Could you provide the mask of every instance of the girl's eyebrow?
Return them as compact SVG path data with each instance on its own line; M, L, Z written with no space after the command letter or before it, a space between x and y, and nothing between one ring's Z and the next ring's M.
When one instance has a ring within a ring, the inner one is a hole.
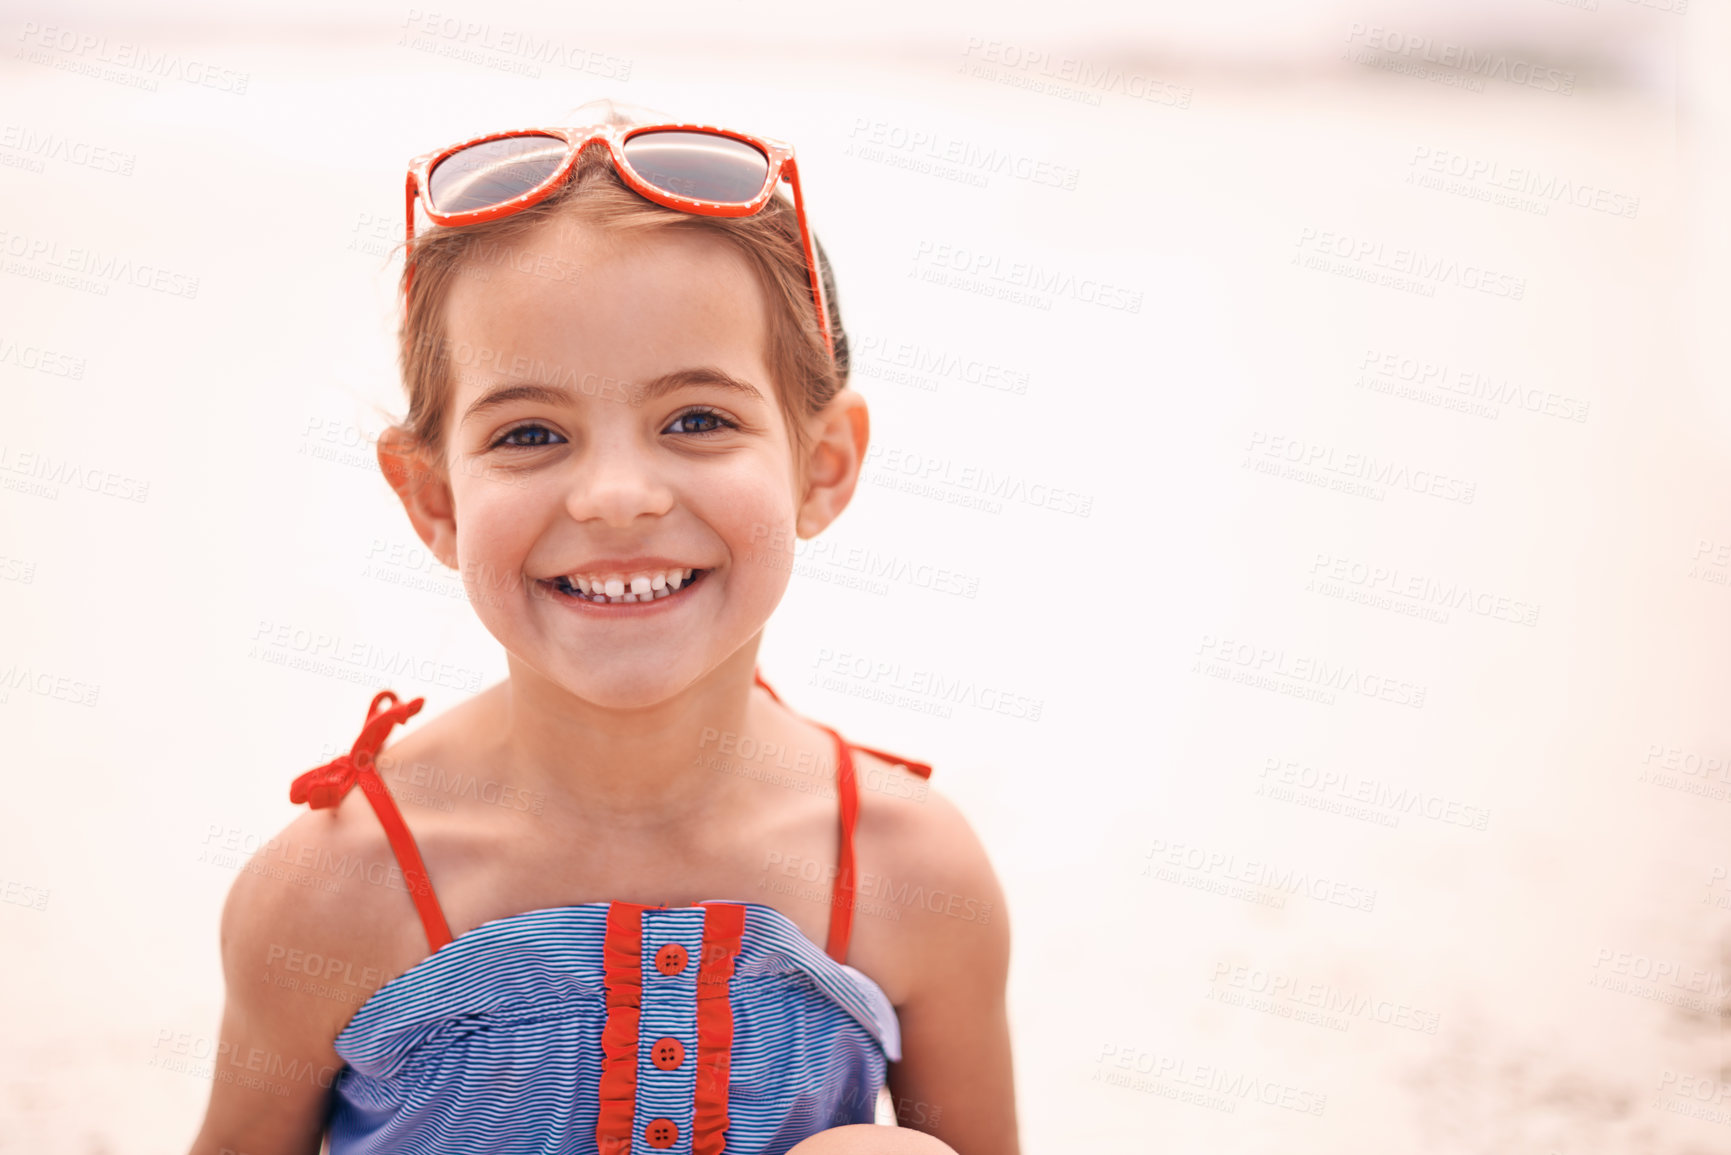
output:
M640 385L628 382L604 379L604 386L598 390L591 388L572 389L566 386L536 382L502 383L486 391L464 410L460 423L492 409L515 402L524 401L553 405L573 404L581 393L622 393L634 403L651 401L680 389L706 386L719 388L763 402L765 397L757 387L714 366L699 366L668 372Z

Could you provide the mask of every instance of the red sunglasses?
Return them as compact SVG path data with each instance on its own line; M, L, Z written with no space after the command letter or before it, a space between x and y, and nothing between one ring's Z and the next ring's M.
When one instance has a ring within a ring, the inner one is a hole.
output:
M834 351L827 306L812 236L808 225L792 146L772 139L701 124L657 123L526 129L490 134L422 155L410 162L406 187L407 254L412 258L417 195L428 218L440 226L457 226L493 220L527 208L552 193L571 170L583 148L598 140L606 143L617 171L629 187L647 199L674 209L706 216L746 217L764 208L781 179L790 183L820 328L833 361ZM404 284L405 297L414 266L410 262Z

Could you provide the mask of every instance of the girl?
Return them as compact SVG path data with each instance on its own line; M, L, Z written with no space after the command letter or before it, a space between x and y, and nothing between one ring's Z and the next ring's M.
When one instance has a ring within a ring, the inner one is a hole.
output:
M328 1123L330 1152L603 1152L1018 1155L1005 996L1009 938L999 883L969 824L925 782L930 766L856 744L785 706L755 666L763 627L787 587L795 541L821 533L850 502L869 439L868 407L847 385L848 355L831 272L807 225L792 150L762 137L626 112L603 100L577 111L575 128L498 135L424 156L410 169L401 354L410 410L379 439L378 460L421 539L461 576L474 610L507 652L509 677L382 748L388 733L424 704L379 693L351 752L295 780L290 799L312 806L258 853L230 890L221 933L227 993L211 1100L193 1155L315 1152ZM871 1125L886 1078L900 1127ZM417 202L434 226L415 235Z

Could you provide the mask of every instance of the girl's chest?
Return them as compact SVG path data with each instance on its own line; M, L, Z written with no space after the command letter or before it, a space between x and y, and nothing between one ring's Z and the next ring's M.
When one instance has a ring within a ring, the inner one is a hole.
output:
M754 902L776 909L816 947L827 952L845 888L838 887L841 840L831 799L722 835L627 847L622 840L604 845L546 821L538 830L519 815L505 829L423 823L422 851L430 879L454 937L486 924L528 912L582 904L615 902L685 908L706 900ZM906 994L899 962L906 950L896 923L860 886L860 880L893 871L855 834L852 915L847 921L845 962L869 976L896 1005ZM405 896L402 918L412 924L415 915ZM390 974L397 973L419 960L411 957Z

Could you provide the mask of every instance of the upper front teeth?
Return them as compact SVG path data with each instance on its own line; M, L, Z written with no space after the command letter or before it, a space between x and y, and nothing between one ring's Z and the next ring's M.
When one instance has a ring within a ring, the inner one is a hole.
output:
M664 571L652 571L630 575L568 575L567 579L586 595L621 601L649 600L679 589L695 571L688 567Z

